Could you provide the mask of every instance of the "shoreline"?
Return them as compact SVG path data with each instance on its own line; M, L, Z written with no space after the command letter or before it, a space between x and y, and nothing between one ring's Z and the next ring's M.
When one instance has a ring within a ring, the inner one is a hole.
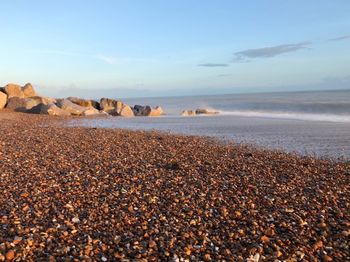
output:
M125 259L171 260L176 261L182 259L212 261L223 260L242 260L261 261L297 259L332 261L330 259L343 261L349 259L350 251L347 245L350 232L350 162L336 163L332 161L299 156L271 150L261 150L247 146L227 145L203 138L143 131L112 130L99 128L63 127L62 122L73 117L53 118L48 116L5 112L0 112L0 174L2 182L0 186L0 226L0 256L27 259L78 259L106 261Z
M258 150L276 150L304 156L309 156L320 159L328 159L339 162L350 161L349 132L350 124L346 123L310 122L301 120L279 119L251 118L232 116L216 115L214 116L205 116L184 118L180 117L166 116L151 118L144 117L128 119L129 118L82 118L69 121L67 126L74 126L132 130L147 131L156 131L168 134L204 137L238 144L247 145Z

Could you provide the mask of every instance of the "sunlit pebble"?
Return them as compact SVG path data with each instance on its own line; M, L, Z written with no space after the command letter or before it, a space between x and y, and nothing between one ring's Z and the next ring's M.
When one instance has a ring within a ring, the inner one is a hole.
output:
M81 220L77 217L73 217L72 220L73 223L79 223L80 221Z

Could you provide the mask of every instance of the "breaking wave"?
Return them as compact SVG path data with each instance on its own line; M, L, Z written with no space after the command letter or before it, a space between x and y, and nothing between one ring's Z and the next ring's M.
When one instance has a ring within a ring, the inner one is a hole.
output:
M239 116L244 117L255 117L262 118L285 119L300 120L309 121L335 122L350 123L350 115L330 114L309 113L293 112L277 112L261 111L239 110L235 110L233 111L219 111L221 115Z

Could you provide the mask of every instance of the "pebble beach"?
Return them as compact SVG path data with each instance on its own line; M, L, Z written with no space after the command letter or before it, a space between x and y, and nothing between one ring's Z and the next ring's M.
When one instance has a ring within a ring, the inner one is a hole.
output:
M195 136L171 135L159 132L63 126L71 117L56 117L19 113L3 110L0 115L0 261L255 261L350 261L350 161L339 162L270 150L266 150Z

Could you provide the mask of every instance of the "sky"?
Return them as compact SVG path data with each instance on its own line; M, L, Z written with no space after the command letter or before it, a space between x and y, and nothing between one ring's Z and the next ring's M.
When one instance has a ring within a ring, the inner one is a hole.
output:
M0 27L0 86L10 83L24 84L30 81L42 95L65 96L74 95L86 97L107 94L115 97L166 96L280 91L335 89L350 89L350 0L240 0L104 0L62 0L58 1L36 0L0 1L1 18Z

